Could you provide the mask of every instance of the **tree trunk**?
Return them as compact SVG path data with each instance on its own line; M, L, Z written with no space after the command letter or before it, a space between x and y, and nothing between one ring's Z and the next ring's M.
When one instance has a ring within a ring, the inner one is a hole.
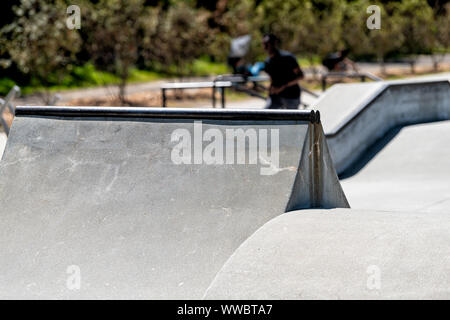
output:
M415 61L413 60L409 62L410 66L411 73L414 74L415 74Z
M127 102L125 97L126 93L127 79L122 77L122 78L119 84L119 99L121 103L126 104Z
M437 72L439 68L439 64L440 60L439 57L434 54L431 55L431 56L433 64L433 68L434 72Z
M318 79L318 71L314 64L314 60L313 57L309 57L309 60L308 58L313 74L313 79L314 81Z
M51 105L52 103L53 97L50 91L48 90L46 90L40 94L41 98L43 101L45 105Z
M386 70L385 62L384 60L384 56L382 55L378 55L378 59L380 66L380 71L383 76L386 76L387 75Z
M122 73L121 78L119 85L119 99L122 104L127 104L126 95L126 89L128 74L126 71Z

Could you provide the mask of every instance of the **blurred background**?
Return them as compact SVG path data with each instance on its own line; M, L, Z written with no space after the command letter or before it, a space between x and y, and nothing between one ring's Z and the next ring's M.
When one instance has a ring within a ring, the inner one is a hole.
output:
M130 105L161 106L159 87L163 81L182 81L214 76L233 72L227 64L231 39L245 35L251 35L251 44L244 61L252 63L266 59L261 43L263 33L274 32L281 40L281 47L296 55L307 76L303 84L311 90L321 88L317 74L322 70L321 61L328 53L344 49L350 49L350 57L363 69L374 73L386 79L450 70L450 2L441 0L370 1L366 0L185 0L100 0L96 1L78 0L12 0L0 2L0 96L6 95L15 84L22 90L22 104L56 103L55 94L60 93L59 104L74 105ZM366 22L369 15L365 10L371 5L378 5L381 10L381 29L369 31ZM195 100L202 101L207 92L198 90L193 93L183 93L182 99L175 93L174 106L182 105L187 99L192 106ZM80 9L80 28L70 29L67 25L69 5L77 5ZM233 100L245 99L238 93L229 92L227 98ZM96 91L82 88L99 87Z

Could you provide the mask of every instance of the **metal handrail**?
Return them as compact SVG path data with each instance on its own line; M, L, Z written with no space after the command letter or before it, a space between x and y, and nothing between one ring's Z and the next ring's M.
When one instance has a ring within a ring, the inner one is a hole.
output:
M327 83L327 78L332 77L340 77L355 78L359 78L364 82L366 78L370 79L374 81L383 81L385 80L371 73L367 72L354 72L336 71L332 71L330 72L325 72L321 74L322 82L322 90L325 91Z
M147 118L182 119L197 119L220 120L257 120L308 121L314 123L320 122L320 115L318 111L310 110L272 110L260 109L256 110L248 109L216 109L172 108L127 107L96 107L82 106L78 107L66 106L16 106L16 116L46 116L69 117L90 117Z

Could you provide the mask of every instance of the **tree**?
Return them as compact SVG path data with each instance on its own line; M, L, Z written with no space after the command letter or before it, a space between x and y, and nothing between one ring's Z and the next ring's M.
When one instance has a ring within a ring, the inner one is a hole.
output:
M126 86L129 76L131 68L136 64L138 57L138 49L143 40L142 30L147 15L147 11L144 6L144 0L100 0L97 4L89 5L86 2L86 7L89 8L86 23L88 30L86 34L88 38L87 44L87 48L97 66L106 70L119 77L119 98L123 104L127 104L126 95Z
M432 28L429 26L433 24L434 18L432 9L428 4L426 0L405 0L401 2L393 4L394 9L401 27L401 32L404 38L403 45L400 51L405 54L412 54L410 61L411 68L411 72L415 73L416 54L425 53L429 52L433 44L432 37L433 39Z
M239 17L239 30L251 29L248 33L253 34L256 44L254 47L259 55L263 54L261 46L261 38L262 34L269 32L276 34L280 38L282 48L292 52L296 55L301 54L310 59L310 64L313 65L313 59L318 56L323 56L332 51L336 50L341 44L341 34L342 12L346 2L342 0L334 1L323 1L323 4L327 10L314 5L313 1L307 0L301 2L293 0L272 0L270 1L261 1L257 6L251 0L246 6L242 1L239 13L246 12L245 16ZM258 30L258 33L252 30Z
M253 20L250 24L251 26L255 25L260 27L262 33L273 33L279 37L283 48L296 54L299 53L298 41L299 31L302 27L298 24L301 23L300 17L303 10L304 6L296 1L288 0L274 0L272 1L265 1L260 4L255 11ZM261 38L257 40L261 43ZM252 17L251 13L249 16Z
M211 53L217 55L218 58L224 61L228 55L231 41L233 38L249 34L252 38L249 50L245 58L251 61L259 59L264 52L262 48L261 41L263 31L261 22L258 18L258 13L261 7L256 5L256 1L250 0L231 0L227 1L221 0L218 3L218 8L214 13L214 20L218 27L212 30L214 32L209 49Z
M449 52L450 48L450 4L449 2L441 13L439 10L435 10L434 16L435 18L430 26L431 31L430 38L430 43L434 70L438 71L439 67L439 63L444 59L445 53Z
M360 55L375 55L381 66L381 72L386 74L384 64L386 55L396 49L401 48L403 41L403 37L401 27L401 20L397 14L389 16L383 4L367 0L360 0L350 4L346 11L346 17L343 32L343 38L353 53ZM377 5L380 9L381 24L380 29L369 29L366 24L368 16L366 9L371 5Z
M201 10L195 10L187 4L183 2L177 2L166 11L161 8L152 13L152 20L146 29L146 39L143 51L146 58L156 62L166 70L164 71L169 71L170 67L174 66L176 75L181 77L190 73L188 67L192 65L193 60L199 57L203 54L208 53L206 49L211 38L206 24L207 14Z
M60 83L63 77L73 65L75 53L79 50L81 42L77 31L68 29L66 25L66 7L63 1L56 0L52 1L38 0L21 0L18 6L13 7L15 18L13 22L3 27L0 31L0 46L9 56L5 64L15 63L22 72L30 75L46 86ZM43 95L44 101L47 105L53 99L47 90Z
M314 55L319 56L321 59L329 53L337 50L343 48L344 44L342 40L343 14L345 11L346 5L345 1L340 0L338 1L326 1L320 2L321 6L315 5L312 0L300 17L297 29L301 32L297 38L300 39L299 46L300 50L309 57L312 65L312 59Z

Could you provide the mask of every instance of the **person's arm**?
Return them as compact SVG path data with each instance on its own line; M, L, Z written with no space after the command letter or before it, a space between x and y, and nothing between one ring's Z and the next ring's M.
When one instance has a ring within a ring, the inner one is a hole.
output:
M277 94L281 92L287 88L294 85L298 84L298 81L304 78L304 74L300 67L300 66L297 65L294 69L293 71L296 75L297 77L282 86L278 87L273 87L271 84L270 90L270 94Z
M360 71L359 70L355 62L349 59L350 58L345 58L344 60L344 64L345 63L351 66L354 71L356 72Z
M298 80L299 81L304 78L304 74L300 67L298 66L293 70L297 77L291 81L286 84L285 83L285 87L289 87L298 84Z

